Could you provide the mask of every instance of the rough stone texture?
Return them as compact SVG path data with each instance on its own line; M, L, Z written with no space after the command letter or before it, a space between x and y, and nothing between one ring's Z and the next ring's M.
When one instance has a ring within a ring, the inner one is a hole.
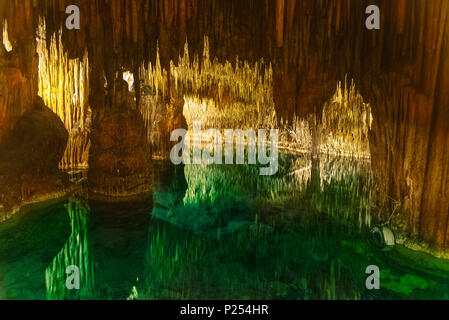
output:
M19 47L13 47L13 51L8 52L0 42L0 143L4 137L14 126L16 122L24 113L35 105L37 96L37 89L34 82L37 71L37 65L32 64L37 62L34 52L34 47L33 43L24 45Z
M141 114L137 111L128 91L127 82L118 79L115 86L116 90L112 109L108 107L98 108L94 118L91 136L91 146L89 158L89 170L88 178L90 191L95 194L106 197L125 197L138 195L150 191L152 187L151 174L151 160L149 147L147 143L144 123Z
M5 66L4 60L0 58L1 67L0 68L0 143L5 135L7 133L11 130L18 119L32 104L31 93L29 89L29 81L25 76L20 69L14 66Z
M313 113L319 115L324 102L330 98L338 81L344 81L346 74L354 79L363 96L372 106L374 120L371 135L371 152L374 171L379 180L380 201L387 205L398 201L401 205L401 219L409 234L442 247L449 247L449 131L445 123L449 117L449 2L445 0L287 0L265 1L239 0L115 0L105 1L63 0L59 1L35 0L9 1L0 2L0 18L8 18L11 42L14 48L32 39L39 14L46 17L48 35L58 31L65 22L65 7L70 4L80 5L82 15L80 31L63 32L62 39L70 57L82 58L87 47L91 67L90 82L91 94L90 101L94 115L114 106L116 73L123 68L136 72L143 62L154 61L159 43L162 67L168 69L170 59L177 59L187 38L194 52L201 52L204 35L210 38L211 56L232 61L237 54L242 60L255 61L262 57L273 64L275 79L274 94L277 113L285 118ZM365 8L373 3L381 8L381 31L370 31L365 28ZM104 89L104 76L109 84L106 89L110 94L106 101L101 93ZM137 85L136 104L140 102L140 89ZM22 65L34 66L32 59ZM23 55L31 51L23 49ZM33 70L30 66L22 70ZM23 73L32 76L32 72Z
M38 105L25 113L17 122L12 130L4 139L0 146L0 221L8 218L22 206L26 204L61 196L68 186L68 176L58 171L58 164L64 152L68 138L68 134L64 126L58 117L38 99Z

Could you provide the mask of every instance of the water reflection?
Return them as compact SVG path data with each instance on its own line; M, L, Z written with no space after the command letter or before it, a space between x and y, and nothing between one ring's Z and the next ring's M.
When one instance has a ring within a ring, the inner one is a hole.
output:
M369 162L338 158L312 159L305 156L292 157L283 155L280 159L280 170L276 176L259 176L257 166L174 166L166 162L156 162L155 190L152 198L123 203L103 203L85 199L81 196L69 198L65 203L44 207L0 225L0 298L10 299L328 299L449 298L449 262L398 247L390 251L382 251L372 244L369 232L373 186ZM373 264L379 266L381 273L381 290L374 292L365 290L366 267ZM80 271L80 290L68 290L66 268L71 265L78 266Z
M151 299L237 299L241 298L262 299L288 298L293 299L360 299L364 293L364 268L373 258L369 245L358 240L359 232L369 225L372 182L369 162L332 159L313 160L309 157L294 157L282 156L279 174L272 177L259 176L257 167L252 166L188 165L156 189L153 215L169 223L155 223L151 227L145 281L139 289L139 297ZM170 187L172 183L186 188L174 190Z
M153 215L172 224L206 235L212 236L225 232L232 232L251 225L255 219L281 218L288 216L314 217L322 212L336 219L356 222L359 229L370 225L373 183L369 161L340 158L312 159L307 156L294 157L282 155L280 159L279 173L274 176L259 176L257 166L245 165L236 166L216 165L188 165L175 168L175 174L159 185L154 195L155 203ZM177 185L176 191L172 186Z
M45 272L45 276L47 292L47 299L68 299L66 298L84 299L92 297L95 291L94 284L94 272L91 257L89 253L89 246L87 232L87 224L90 214L90 209L87 203L82 199L71 197L65 207L66 208L70 219L71 233L65 245L47 268ZM78 290L68 290L66 282L68 275L66 271L69 266L73 266L78 267L81 286Z
M92 213L92 222L89 233L89 238L92 255L95 259L95 278L96 298L105 299L127 299L133 292L133 288L141 281L145 268L145 255L148 245L148 231L150 223L150 212L153 205L151 198L135 200L129 203L103 203L90 201Z
M149 219L148 211L142 208L147 208L148 201L129 204L108 204L91 202L90 204L85 200L79 197L71 197L65 207L70 219L71 232L66 243L45 270L46 299L125 299L133 292L133 288L143 272L144 255L147 243L146 239ZM66 281L75 273L66 271L69 266L76 266L79 271L79 289L68 289ZM95 214L91 213L92 209Z

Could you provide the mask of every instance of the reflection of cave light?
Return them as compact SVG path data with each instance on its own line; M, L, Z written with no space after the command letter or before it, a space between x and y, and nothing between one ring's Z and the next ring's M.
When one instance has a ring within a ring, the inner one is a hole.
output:
M305 188L310 180L311 178L311 174L312 166L313 165L309 164L308 165L300 168L293 171L288 174L289 176L293 176L299 185Z
M12 49L12 45L9 40L8 35L7 20L4 21L3 34L3 44L5 48L8 52L11 52L13 48Z

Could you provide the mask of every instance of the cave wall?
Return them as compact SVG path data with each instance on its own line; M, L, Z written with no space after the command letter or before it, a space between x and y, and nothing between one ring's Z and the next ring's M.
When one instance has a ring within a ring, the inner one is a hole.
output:
M12 51L8 53L3 44L3 32L0 47L0 142L13 128L15 124L21 116L35 105L37 96L37 71L38 69L34 38L34 29L33 16L30 11L31 1L23 1L24 8L16 13L13 6L9 6L4 0L0 5L0 24L3 30L4 22L4 17L16 17L8 22L8 39L12 46Z
M405 226L411 235L432 244L445 247L448 245L449 191L448 159L449 131L444 123L449 117L448 81L449 15L449 3L445 1L417 1L380 2L384 8L383 31L374 35L373 39L379 52L370 59L371 64L365 65L363 70L357 77L363 96L372 104L374 116L373 129L371 133L371 149L373 168L380 182L382 203L400 203L402 214L394 218L396 224Z
M81 30L63 31L62 40L70 58L83 58L86 48L89 52L91 97L89 101L94 113L103 108L112 107L115 88L115 75L123 68L134 72L135 77L141 64L155 61L159 45L162 67L170 71L169 62L181 55L186 38L193 52L202 52L204 35L209 37L211 56L223 61L239 56L241 60L256 61L262 57L273 64L274 97L277 114L282 118L320 114L323 104L333 95L337 81L344 81L346 76L353 78L364 99L371 104L374 118L370 139L373 169L379 181L379 200L386 205L400 202L402 213L395 223L404 225L410 234L440 246L448 246L449 189L448 182L449 133L445 121L449 116L449 48L449 2L445 0L316 0L233 0L229 1L209 0L114 0L94 1L72 0L18 1L8 0L0 3L0 18L8 18L14 47L20 39L26 46L39 15L44 16L47 22L47 33L52 34L65 25L65 7L71 4L79 5L81 12ZM365 28L365 8L372 4L379 5L381 12L381 30L370 31ZM136 105L140 102L140 78L136 77ZM24 73L33 78L32 67L27 67ZM113 94L97 94L105 90L105 77L107 82L106 90ZM22 49L31 57L31 49Z
M38 95L38 57L36 51L36 28L38 16L32 1L0 1L0 22L2 26L8 21L7 33L2 33L2 43L0 47L0 221L4 221L20 210L25 205L62 196L68 191L68 177L58 171L58 164L67 143L67 132L59 118L47 107ZM10 47L3 46L3 37L7 37Z

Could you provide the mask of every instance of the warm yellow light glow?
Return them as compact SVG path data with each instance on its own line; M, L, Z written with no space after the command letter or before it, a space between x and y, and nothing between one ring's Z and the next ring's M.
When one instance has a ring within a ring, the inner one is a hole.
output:
M356 89L354 82L349 83L346 81L343 88L341 83L338 84L337 89L332 99L324 106L322 120L322 139L321 152L329 154L334 154L347 155L368 158L370 157L369 140L369 133L373 119L370 105L363 102L363 98Z
M128 83L128 87L129 91L131 91L134 84L134 77L133 73L127 71L123 73L123 80L124 80Z
M8 52L12 51L13 48L12 45L9 40L8 35L8 27L7 20L4 21L3 32L3 44L5 48Z
M61 166L66 168L75 166L84 168L87 164L87 152L85 149L89 147L89 142L85 133L86 122L89 118L90 110L88 103L89 87L89 65L87 51L82 60L78 59L69 59L67 54L62 47L61 32L52 36L49 48L47 50L46 35L46 25L44 20L41 20L39 24L37 44L37 52L39 56L39 94L43 99L46 105L58 115L65 125L70 134L70 138L66 152L61 162Z
M39 57L39 94L43 99L47 106L51 108L61 119L64 123L70 132L75 125L83 127L87 112L88 104L87 100L89 87L88 59L86 53L83 60L75 59L69 59L62 47L61 37L61 33L52 36L49 51L45 41L42 36L37 42L37 50ZM42 20L39 27L41 35L45 35L45 21Z
M184 96L185 103L183 113L190 129L194 121L201 121L203 128L232 128L247 129L252 128L279 129L281 149L299 152L312 152L312 130L315 126L320 138L320 151L325 154L341 155L370 158L368 135L372 119L370 106L364 102L353 83L338 84L334 95L324 107L321 120L312 116L304 119L295 116L289 120L282 119L278 122L273 100L273 71L271 65L265 64L262 60L251 65L246 62L237 60L233 65L228 61L221 63L209 57L209 39L205 36L202 60L197 54L191 60L187 43L185 44L184 55L178 59L178 63L170 62L170 73L162 69L158 51L155 66L151 64L141 68L141 79L152 96L152 103L141 106L141 111L147 123L148 135L151 139L151 129L157 121L154 115L168 108L167 103L169 96ZM172 93L168 92L169 73ZM154 109L155 104L160 106Z
M261 61L252 64L236 59L235 63L226 62L221 63L216 60L211 61L209 50L209 40L205 37L202 59L196 54L191 61L187 42L184 48L184 55L180 57L177 64L172 61L170 65L171 85L171 95L168 91L168 72L162 69L158 52L155 65L150 64L141 68L141 78L144 84L154 96L156 103L162 105L162 109L167 108L165 104L168 96L184 96L185 103L183 113L190 128L194 120L203 122L204 127L223 128L264 128L269 129L275 127L277 119L274 105L272 85L273 77L272 66ZM152 121L148 118L154 113L147 110L141 110L150 127Z

